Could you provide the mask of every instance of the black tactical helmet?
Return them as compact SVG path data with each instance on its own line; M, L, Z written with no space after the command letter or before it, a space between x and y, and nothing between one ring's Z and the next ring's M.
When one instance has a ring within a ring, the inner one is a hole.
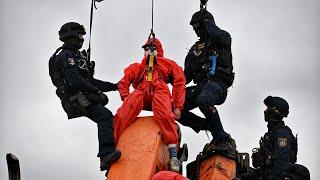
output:
M310 175L309 171L305 166L298 164L290 164L286 165L282 173L283 180L286 176L287 177L291 178L291 180L310 180Z
M213 22L214 23L215 23L213 15L205 9L201 9L201 10L193 14L190 22L190 25L197 23L198 23L202 24L205 19L209 19L208 20Z
M268 96L268 97L264 99L264 104L270 109L275 108L276 111L278 111L281 117L287 117L287 116L289 112L289 105L287 101L280 97L276 97Z
M69 22L67 23L66 23L60 28L59 33L59 39L64 42L65 42L65 40L70 38L71 37L78 37L79 33L83 34L84 35L86 34L85 29L83 26L78 23L74 22Z

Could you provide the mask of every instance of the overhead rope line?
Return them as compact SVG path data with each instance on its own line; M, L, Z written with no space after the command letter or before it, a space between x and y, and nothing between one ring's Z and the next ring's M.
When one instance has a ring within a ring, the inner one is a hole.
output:
M151 13L151 31L149 35L148 39L153 38L153 41L155 39L155 35L153 27L154 23L154 0L152 0L152 6L151 10L152 8ZM151 44L153 43L152 41Z
M93 17L93 10L94 8L97 9L96 4L96 2L100 2L104 0L92 0L91 4L90 15L90 23L89 38L89 43L87 51L88 55L88 59L87 59L90 63L91 51L91 35L92 31Z

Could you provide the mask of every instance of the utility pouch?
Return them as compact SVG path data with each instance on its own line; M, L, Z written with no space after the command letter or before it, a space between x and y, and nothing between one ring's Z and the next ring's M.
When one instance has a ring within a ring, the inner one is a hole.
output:
M59 86L56 90L56 94L60 99L64 99L67 95L67 89L65 85L63 85Z
M81 116L85 116L88 115L87 107L91 104L89 100L80 92L75 95L68 98L64 98L62 101L62 106L65 112L67 113L68 119L76 118Z
M107 96L106 95L102 96L97 95L99 94L91 93L85 93L85 97L93 104L102 104L104 107L108 102L109 100Z
M66 98L61 102L62 104L62 106L65 112L67 113L68 119L71 119L86 115L88 114L87 110L83 107L79 105L77 101L72 101L68 98Z
M91 103L87 98L85 95L80 92L75 95L70 97L70 101L73 102L75 102L76 101L80 106L85 108L89 106Z

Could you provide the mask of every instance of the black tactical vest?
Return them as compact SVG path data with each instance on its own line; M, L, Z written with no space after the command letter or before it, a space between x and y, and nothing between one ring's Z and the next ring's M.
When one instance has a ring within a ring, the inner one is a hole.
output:
M189 68L194 72L193 80L195 84L199 84L203 81L211 78L215 80L224 82L229 88L232 85L234 78L232 59L231 49L227 49L226 47L219 47L219 44L214 44L211 40L206 42L202 41L199 41L194 44L190 50L186 58L186 63L189 63ZM211 65L209 60L209 56L214 55L212 54L218 55L217 58L216 71L214 77L208 77L208 73L210 70Z

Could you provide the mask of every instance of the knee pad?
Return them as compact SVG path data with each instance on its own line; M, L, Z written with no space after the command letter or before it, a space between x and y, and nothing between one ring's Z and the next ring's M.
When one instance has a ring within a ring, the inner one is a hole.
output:
M218 113L218 112L215 106L199 106L200 111L205 114L213 114Z

